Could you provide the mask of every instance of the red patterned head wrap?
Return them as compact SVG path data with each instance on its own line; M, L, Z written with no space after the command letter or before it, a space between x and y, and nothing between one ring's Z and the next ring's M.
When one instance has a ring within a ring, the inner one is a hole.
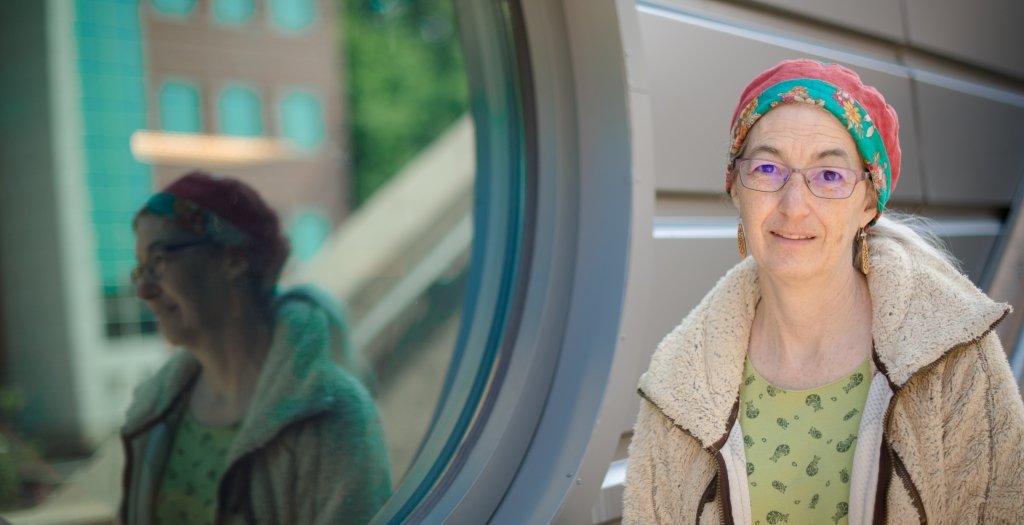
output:
M208 236L216 242L226 245L236 245L249 248L257 274L273 286L290 251L289 243L281 230L278 216L266 203L253 188L238 180L216 176L200 171L193 171L177 179L162 191L153 195L139 213L150 213L172 219L180 227L195 234Z
M847 129L853 137L869 171L877 175L873 180L879 195L878 212L880 213L897 183L900 173L901 151L898 134L899 128L898 117L893 107L888 104L878 90L863 83L857 73L839 64L828 64L806 59L784 60L755 77L743 91L732 117L732 141L729 158L729 169L742 148L749 131L760 117L780 104L803 103L815 105L831 112ZM732 176L728 173L726 179L726 190L731 188Z

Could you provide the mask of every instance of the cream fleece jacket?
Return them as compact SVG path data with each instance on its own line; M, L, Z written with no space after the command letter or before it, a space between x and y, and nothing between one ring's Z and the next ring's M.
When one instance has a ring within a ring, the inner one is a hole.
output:
M1008 312L1010 307L993 302L950 265L890 239L870 239L872 273L867 277L872 303L875 372L856 448L851 482L850 523L1020 523L1024 518L1024 406L993 328ZM739 436L737 419L738 395L748 338L759 293L757 263L749 257L726 274L679 326L661 341L638 388L643 399L630 447L624 501L623 524L750 523L741 445L733 447Z

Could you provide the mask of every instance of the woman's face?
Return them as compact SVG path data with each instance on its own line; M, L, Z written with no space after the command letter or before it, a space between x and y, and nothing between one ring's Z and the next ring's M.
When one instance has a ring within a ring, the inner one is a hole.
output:
M164 337L174 345L192 347L222 327L229 310L228 299L231 286L225 257L221 248L196 235L188 233L177 227L168 219L145 214L140 216L136 224L136 255L140 270L136 278L137 294L157 316L159 328Z
M794 172L784 186L776 192L755 191L743 186L738 175L732 186L732 198L740 213L749 252L753 255L762 271L784 280L814 280L855 270L852 264L852 245L858 230L870 222L875 213L874 197L865 180L858 182L849 197L844 199L824 199L812 194L801 173ZM758 120L749 133L741 157L767 160L793 168L825 166L847 168L859 173L863 167L853 139L840 122L825 110L801 104L789 104L773 109Z

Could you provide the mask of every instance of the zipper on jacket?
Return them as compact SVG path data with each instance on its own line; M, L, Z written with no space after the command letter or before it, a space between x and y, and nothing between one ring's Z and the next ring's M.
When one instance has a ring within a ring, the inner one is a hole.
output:
M127 524L128 520L129 509L132 508L132 503L128 500L129 496L134 497L137 491L129 491L129 483L132 470L134 467L134 459L131 444L122 436L122 446L125 452L125 464L122 473L122 499L118 513L122 522Z
M889 446L894 472L899 479L903 482L905 488L910 495L913 504L918 515L918 524L925 525L928 523L922 497L918 489L911 479L905 465Z
M724 460L721 456L720 450L727 442L731 431L737 420L739 411L739 404L738 399L733 405L726 422L726 431L722 438L705 449L712 457L715 463L716 474L709 483L702 496L697 509L695 520L698 525L706 505L709 501L708 494L713 491L717 492L717 504L719 512L719 522L723 525L729 525L733 524L731 509L727 516L725 509L724 499L728 494ZM659 410L665 417L669 419L676 428L688 435L699 444L700 440L689 431L670 418L659 405L649 398L642 388L638 388L637 392L641 397Z
M731 505L727 515L726 510L727 508L725 502L729 499L728 484L727 478L728 474L724 464L724 460L720 451L715 454L718 483L718 496L717 500L719 513L719 521L720 525L729 525L733 524L733 519L731 513Z
M727 485L727 472L723 466L724 458L721 458L720 453L714 453L715 469L715 474L705 490L703 494L695 516L695 521L696 525L700 525L701 520L706 504L714 500L718 511L719 521L720 525L729 525L734 523L731 513L731 508L727 517L725 502L728 494Z
M876 364L887 380L895 391L886 409L883 419L883 430L882 441L883 453L888 461L885 469L880 469L878 482L881 486L883 482L882 476L888 476L885 480L884 491L878 491L875 502L876 510L875 515L877 523L888 523L888 494L891 489L891 476L897 477L911 496L911 500L918 515L918 522L926 525L927 519L924 504L917 487L911 478L904 464L890 444L888 438L893 408L896 404L898 396L902 389L896 389L896 385L889 380L888 371L880 361L876 360ZM942 357L918 371L920 373L935 366L938 362L942 361L949 352Z
M717 461L716 464L716 474L708 484L701 498L695 518L696 525L700 525L700 519L707 503L714 501L717 493L718 484Z
M718 513L720 525L729 525L734 523L731 513L731 508L727 516L725 502L728 494L727 485L727 475L721 466L717 453L715 457L716 472L703 494L695 516L695 523L699 525L707 503L715 500Z
M186 382L186 386L174 396L164 409L141 423L130 433L121 435L122 446L125 453L125 462L122 471L122 485L121 508L118 513L123 521L127 522L130 513L129 508L135 508L138 512L136 499L140 496L138 487L132 487L130 482L134 472L136 458L133 453L134 447L133 442L142 435L152 430L152 428L165 421L166 417L174 410L182 399L185 392L189 390L200 374L196 373ZM155 496L151 502L151 508L147 510L149 516L154 515Z
M730 496L728 482L728 471L726 467L722 449L727 443L732 430L737 423L739 408L739 399L734 403L727 420L725 434L707 450L712 453L715 462L717 483L717 504L719 512L719 525L734 525L734 520L732 513L731 503L727 506L726 502L730 502Z
M236 481L240 478L245 481L250 481L252 473L252 458L253 452L249 452L238 457L233 464L228 466L230 470L223 473L218 483L217 498L217 516L214 524L224 523L228 513L235 515L241 515L245 523L250 524L257 523L251 503L251 486ZM231 484L225 485L226 481Z
M919 518L919 523L924 524L928 523L926 510L920 493L910 476L903 461L895 452L887 438L890 428L892 410L896 403L899 395L903 391L902 387L898 388L890 379L887 368L872 351L873 360L894 391L883 418L883 445L894 475L899 478L910 495L911 499ZM944 352L939 358L917 370L904 384L908 383L914 377L931 371L941 364L956 351L967 346L976 345L993 331L1008 315L1010 311L1004 311L1003 315L981 334L973 339L953 346ZM886 523L888 519L888 492L891 486L887 486L885 493L876 494L876 522L879 517L881 523ZM883 483L880 475L879 483ZM877 511L881 504L881 512Z

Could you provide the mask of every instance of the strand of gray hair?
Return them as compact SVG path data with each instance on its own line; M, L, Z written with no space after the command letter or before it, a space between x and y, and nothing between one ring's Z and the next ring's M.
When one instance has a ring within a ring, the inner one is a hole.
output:
M870 235L893 240L902 245L915 248L938 259L948 263L958 270L962 272L960 261L953 255L946 244L937 234L938 229L935 222L922 216L886 210L873 227L868 230Z

